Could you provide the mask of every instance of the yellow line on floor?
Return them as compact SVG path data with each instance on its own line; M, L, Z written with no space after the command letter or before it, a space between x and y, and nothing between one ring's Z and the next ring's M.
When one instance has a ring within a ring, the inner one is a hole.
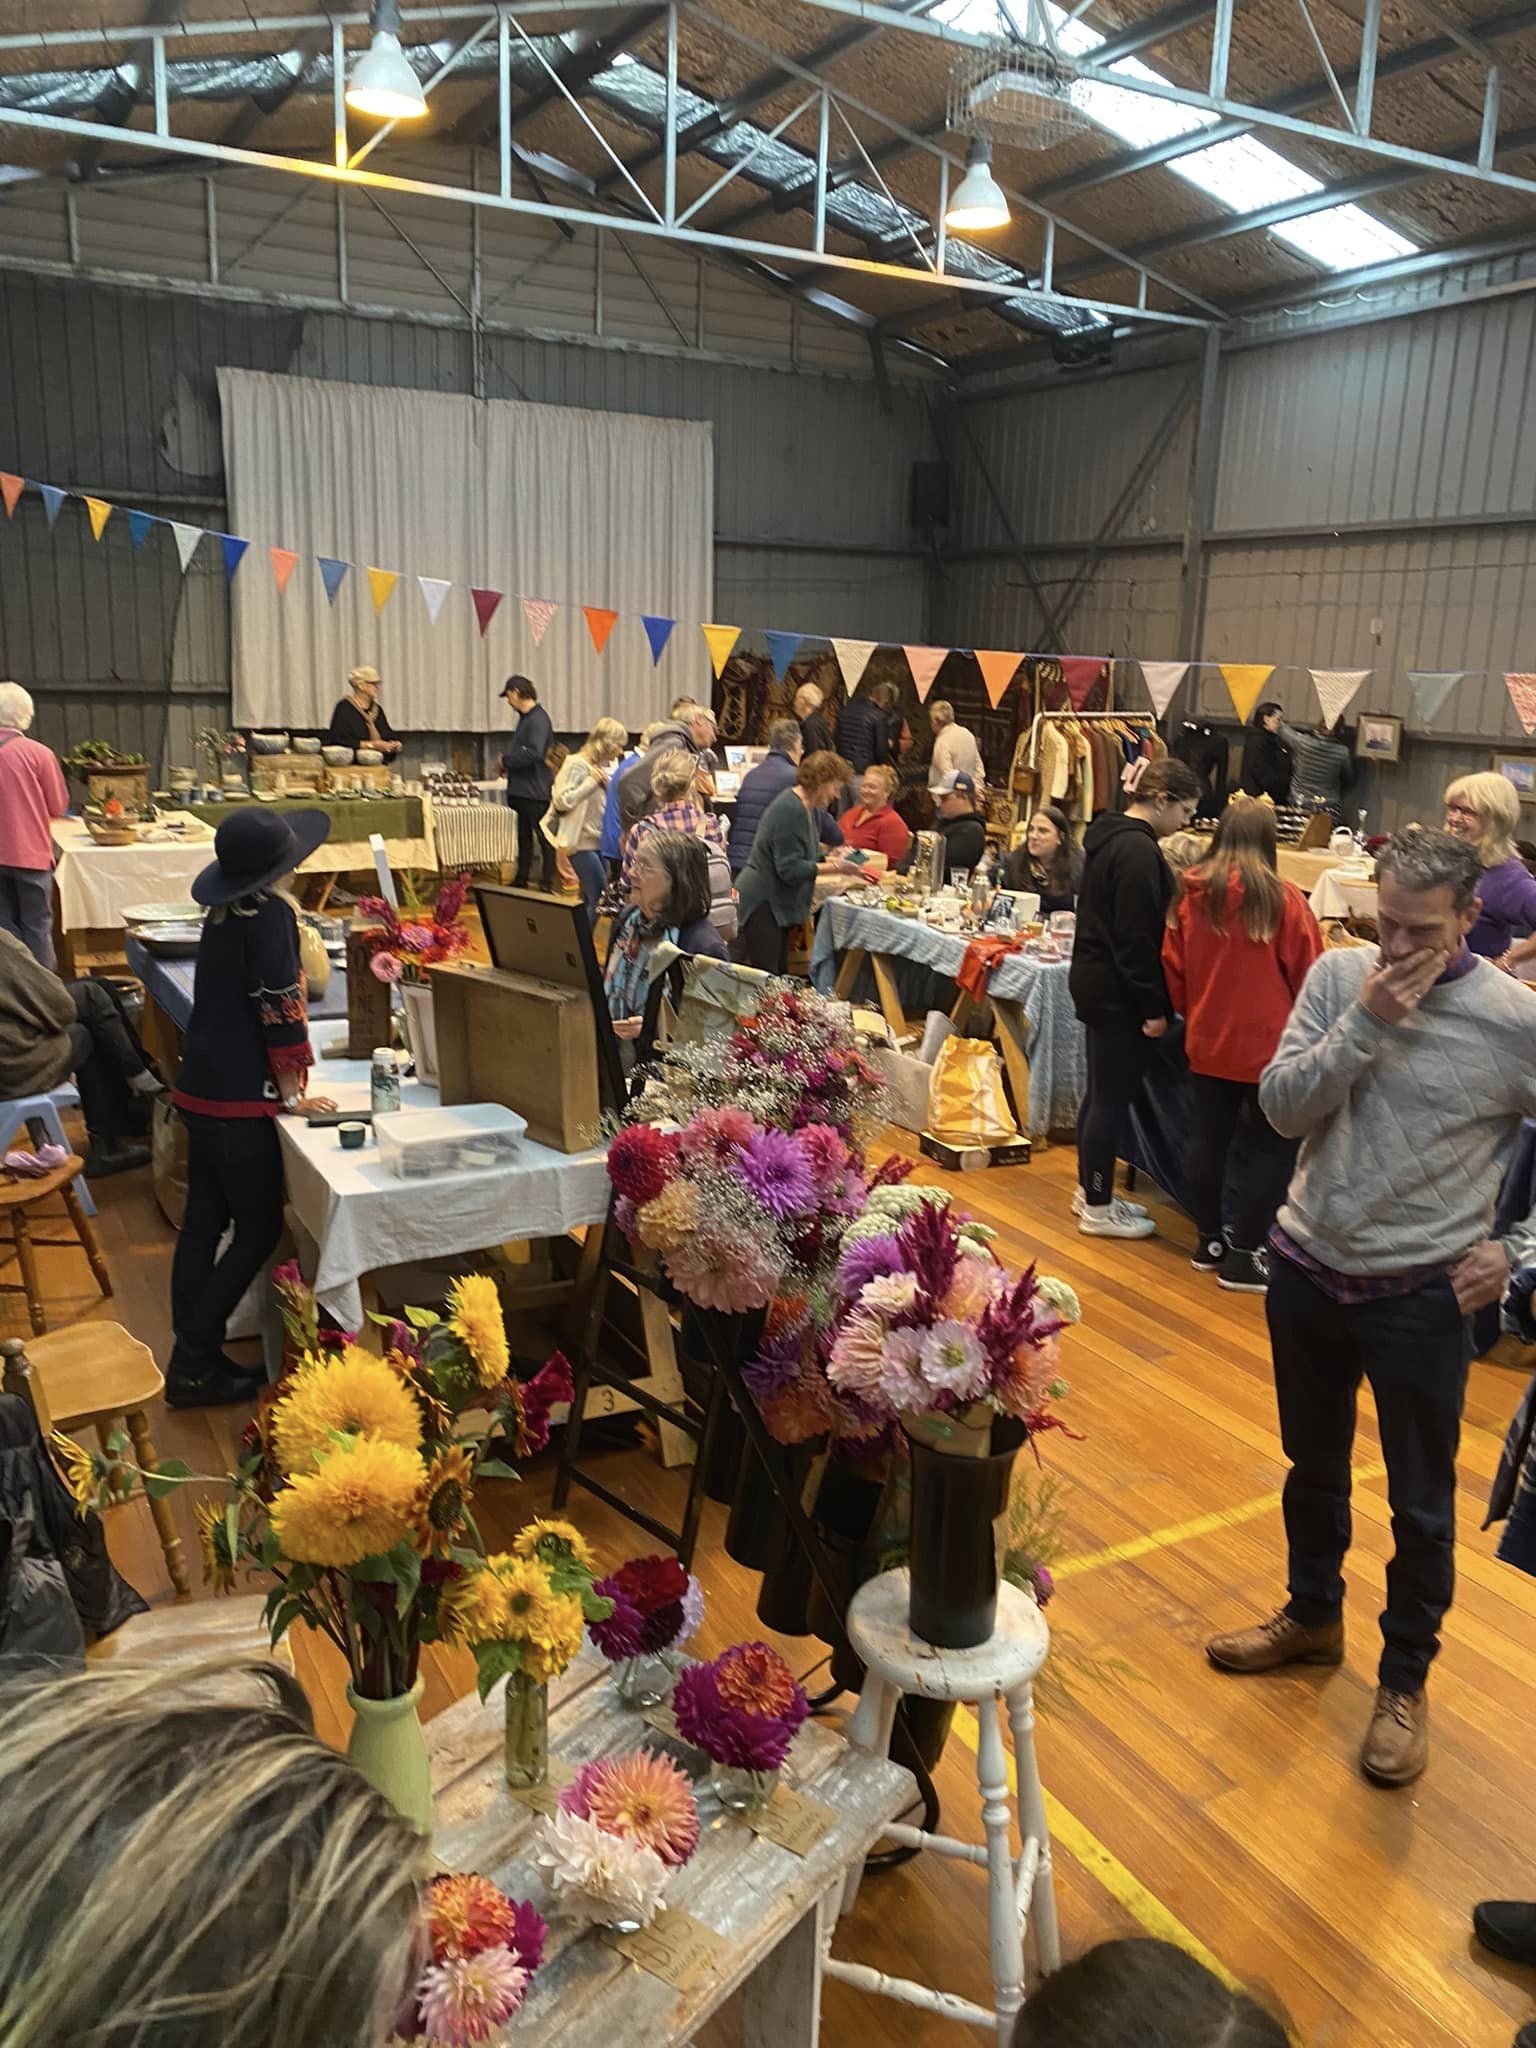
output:
M1053 1577L1059 1581L1089 1571L1126 1562L1210 1534L1238 1526L1280 1508L1283 1496L1279 1489L1230 1509L1219 1510L1082 1556L1065 1559L1053 1569ZM1385 1463L1378 1461L1355 1468L1354 1477L1358 1482L1384 1477Z

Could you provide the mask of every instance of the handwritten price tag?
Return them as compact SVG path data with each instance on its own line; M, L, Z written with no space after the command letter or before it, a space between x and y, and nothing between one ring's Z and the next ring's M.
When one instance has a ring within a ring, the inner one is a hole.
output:
M767 1805L755 1813L743 1816L747 1826L762 1839L770 1841L800 1857L808 1856L836 1825L837 1816L833 1810L806 1795L780 1785Z
M607 1944L643 1969L680 1991L685 1991L723 1959L726 1947L724 1936L679 1909L663 1908L649 1926L633 1933L619 1934L608 1930L603 1937Z
M670 1704L664 1702L644 1711L641 1718L647 1724L666 1737L678 1740L682 1739L674 1711Z
M559 1793L574 1779L575 1772L570 1764L556 1758L550 1758L546 1780L540 1783L526 1788L509 1788L510 1797L540 1815L551 1816L557 1810Z

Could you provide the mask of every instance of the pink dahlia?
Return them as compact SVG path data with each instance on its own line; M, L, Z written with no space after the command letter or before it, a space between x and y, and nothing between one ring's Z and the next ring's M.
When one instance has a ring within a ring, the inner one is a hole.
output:
M919 1363L922 1379L935 1395L950 1396L957 1400L968 1400L985 1389L988 1367L986 1354L976 1333L969 1325L947 1319L934 1325L923 1339Z
M833 1385L843 1392L865 1397L878 1397L882 1383L885 1349L889 1334L884 1320L873 1312L856 1309L845 1318L832 1347L828 1367L828 1375Z
M597 1825L603 1832L648 1848L674 1869L687 1863L697 1846L700 1831L697 1809L689 1781L667 1757L641 1750L620 1758L601 1758L585 1765L558 1797L562 1810Z
M424 1969L419 1986L420 2023L424 2032L434 2043L446 2044L446 2048L462 2048L491 2040L519 2008L527 1989L529 1973L506 1948L490 1948L472 1955L452 1957Z
M700 1111L682 1131L680 1141L683 1156L687 1159L723 1165L729 1164L757 1128L751 1116L745 1111L730 1107Z
M370 963L371 973L382 983L393 985L401 981L404 970L401 960L395 953L385 950L375 954Z
M682 1736L720 1764L756 1771L778 1770L795 1735L810 1711L806 1697L775 1652L759 1644L737 1646L712 1663L688 1665L680 1675L672 1701Z
M941 1305L943 1315L968 1322L976 1322L1000 1290L1003 1278L1002 1269L990 1259L972 1255L963 1255L957 1260L953 1279Z
M766 1307L773 1297L778 1275L755 1246L728 1245L703 1232L664 1256L664 1269L680 1291L699 1306L738 1313Z
M848 1148L839 1132L827 1124L810 1123L800 1130L797 1141L809 1162L818 1187L829 1188L835 1185L848 1163Z

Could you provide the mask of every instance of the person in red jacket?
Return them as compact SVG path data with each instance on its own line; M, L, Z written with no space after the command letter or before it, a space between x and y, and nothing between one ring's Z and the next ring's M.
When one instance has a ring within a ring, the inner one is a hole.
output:
M1201 1242L1191 1263L1200 1271L1213 1271L1228 1291L1263 1293L1268 1286L1264 1243L1289 1181L1298 1145L1276 1133L1259 1107L1257 1082L1273 1056L1305 977L1322 950L1319 929L1301 890L1278 874L1275 814L1269 805L1238 797L1223 813L1207 859L1185 874L1177 912L1164 938L1163 963L1170 999L1184 1020L1191 1120L1186 1157L1191 1203ZM1230 1243L1223 1231L1223 1215L1231 1215Z
M911 844L911 830L890 804L898 780L896 772L887 764L874 764L865 770L860 779L858 804L845 813L839 822L847 847L886 854L891 870L897 868L906 857Z

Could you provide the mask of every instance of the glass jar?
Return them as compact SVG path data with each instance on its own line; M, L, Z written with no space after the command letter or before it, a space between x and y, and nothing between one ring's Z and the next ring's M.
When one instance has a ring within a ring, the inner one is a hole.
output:
M716 1763L711 1764L710 1783L716 1797L727 1812L742 1816L756 1813L766 1806L772 1798L779 1779L779 1770L759 1771Z
M526 1790L545 1782L548 1775L548 1688L532 1680L525 1672L515 1672L507 1680L505 1698L504 1768L507 1785L514 1790Z
M615 1673L615 1685L620 1704L643 1711L656 1707L671 1696L677 1677L676 1659L668 1651L631 1657L618 1664Z

